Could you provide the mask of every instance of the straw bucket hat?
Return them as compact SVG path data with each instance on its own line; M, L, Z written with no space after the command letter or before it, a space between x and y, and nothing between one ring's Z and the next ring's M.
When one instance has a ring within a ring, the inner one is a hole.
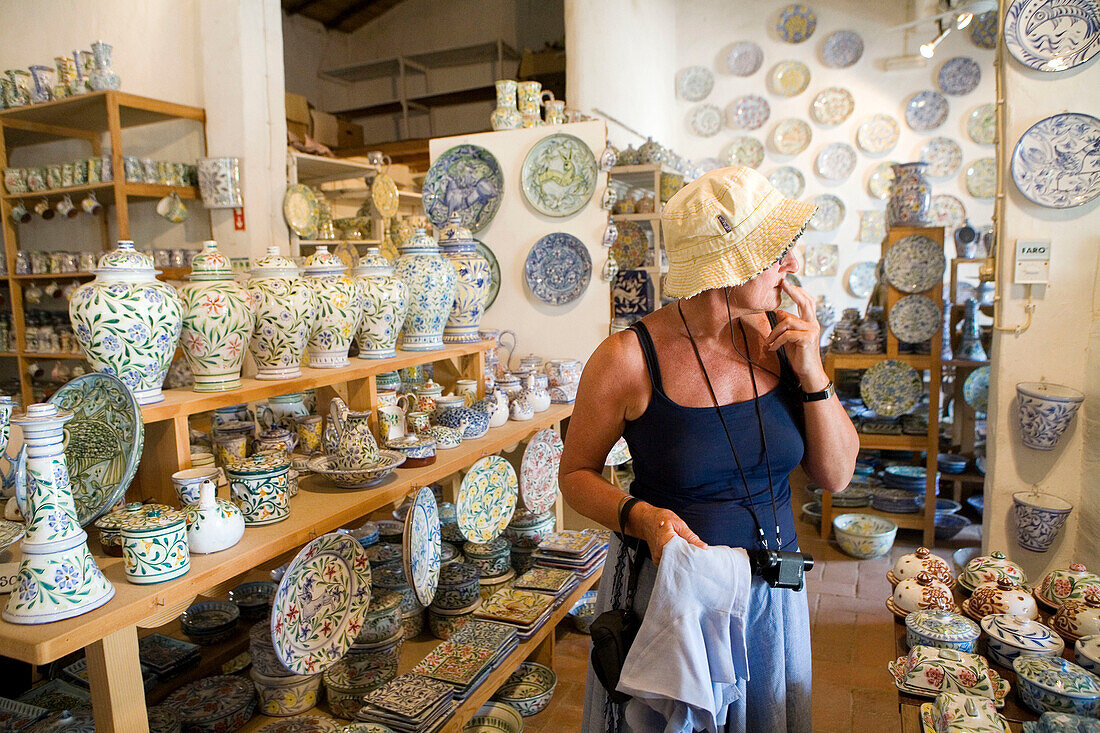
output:
M749 281L780 259L791 247L816 209L815 205L785 198L757 171L743 167L731 167L708 172L679 191L665 205L661 218L662 234L669 267L663 289L669 297L687 298L712 288L737 286Z

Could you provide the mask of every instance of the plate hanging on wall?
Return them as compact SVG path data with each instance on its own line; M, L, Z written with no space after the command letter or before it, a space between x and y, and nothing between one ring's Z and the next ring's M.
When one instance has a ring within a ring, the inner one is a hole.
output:
M696 107L692 110L689 120L689 127L696 134L702 137L710 137L716 134L720 130L722 122L722 113L717 106L710 104L704 104Z
M808 221L809 228L818 231L833 231L839 227L845 216L845 207L842 201L837 196L830 194L816 196L809 201L818 208Z
M785 197L791 199L798 199L805 190L805 181L801 172L793 166L781 166L772 172L768 177L769 182Z
M1034 203L1053 208L1068 208L1082 205L1100 196L1100 147L1096 144L1100 139L1100 119L1080 113L1066 113L1052 116L1038 122L1023 134L1013 150L1011 168L1013 180L1022 194Z
M811 106L811 117L820 124L827 126L834 126L843 122L851 115L854 108L854 98L848 90L841 87L830 87L823 90L816 95Z
M489 262L490 272L490 284L486 299L485 311L492 306L498 296L501 282L501 270L499 264L495 255L489 247L479 240L475 239L475 246L477 253L483 257Z
M710 70L702 66L690 66L680 71L676 78L676 87L681 97L689 101L701 101L710 94L714 84L714 78Z
M538 141L525 158L521 172L522 190L529 204L539 212L548 216L563 217L572 215L585 207L594 193L599 170L595 157L588 145L575 136L561 133L548 136Z
M802 43L811 37L816 29L817 19L813 11L807 6L803 4L792 4L782 9L777 22L776 31L780 39L789 43Z
M536 242L526 258L524 269L526 283L536 298L550 305L565 305L581 297L587 288L592 275L592 263L586 247L580 240L570 234L558 232L546 235Z
M970 26L970 39L977 47L993 51L997 46L998 22L998 10L993 10L975 15Z
M996 193L996 167L994 158L984 158L974 161L967 169L965 179L966 186L968 193L976 198L993 198Z
M774 150L783 155L795 155L805 150L808 146L812 138L812 131L808 123L803 120L791 118L780 121L773 130L771 139Z
M763 57L763 51L757 43L747 40L734 43L727 54L726 61L726 67L729 73L743 77L752 75L761 68Z
M391 218L396 215L399 207L399 193L396 183L386 172L379 172L375 177L371 185L371 199L377 213L384 218Z
M846 282L847 290L852 296L860 298L867 297L871 294L877 281L877 262L869 261L854 263L850 269Z
M864 43L860 34L850 30L839 30L827 36L823 44L822 57L825 65L835 68L846 68L855 64L862 56L864 49Z
M936 194L931 197L930 217L934 226L941 226L953 229L965 225L967 218L965 206L957 197L949 194Z
M846 179L853 172L857 159L857 154L854 148L846 143L836 142L828 145L819 152L816 161L817 172L822 178L832 181L840 181Z
M885 200L889 199L892 189L894 177L893 166L897 164L893 161L885 161L874 166L871 170L867 187L868 193L873 197L880 200Z
M924 174L929 178L944 179L952 177L958 170L961 164L963 155L962 150L958 143L948 137L936 137L927 141L921 148L920 161L928 164Z
M611 253L621 269L627 270L642 267L645 263L646 255L649 248L648 240L645 230L639 223L632 221L619 221L614 225L618 228L619 234L611 249Z
M486 149L476 145L462 144L445 151L429 168L422 189L422 201L425 212L433 226L439 230L445 225L452 210L459 213L462 225L475 233L485 228L493 218L499 208L504 191L504 177L497 159Z
M996 119L996 109L994 103L986 103L975 108L967 118L967 133L971 140L976 143L986 145L992 145L995 140L997 126Z
M900 136L900 129L898 123L892 116L883 114L875 114L861 124L857 130L857 143L864 152L870 154L885 154L894 148Z
M941 94L933 90L924 90L912 96L907 104L905 113L906 121L910 128L917 131L926 131L938 128L946 121L949 109L948 100Z
M792 97L804 92L810 81L811 76L809 67L801 61L793 60L786 60L780 62L774 67L769 75L768 86L773 93L785 97Z
M942 93L958 96L970 93L978 86L981 78L981 67L975 60L969 57L959 56L947 60L941 67L937 77L937 85Z
M654 311L654 300L652 283L647 271L638 269L621 271L615 276L612 286L612 300L614 317L634 317L644 315Z
M1019 62L1032 69L1047 72L1064 71L1085 64L1100 51L1100 0L1062 0L1053 4L1050 0L1013 0L1004 12L1004 40L1009 51Z
M727 147L725 156L728 166L743 166L751 168L757 168L764 159L765 152L763 144L755 138L748 136L741 136L733 140Z

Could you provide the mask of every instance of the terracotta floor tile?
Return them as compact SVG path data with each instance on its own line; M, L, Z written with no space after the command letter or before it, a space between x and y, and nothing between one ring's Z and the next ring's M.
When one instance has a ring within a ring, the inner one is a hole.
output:
M813 730L817 733L831 733L835 731L843 731L847 733L851 732L852 704L852 695L850 689L844 686L827 682L817 682L816 675L813 687Z

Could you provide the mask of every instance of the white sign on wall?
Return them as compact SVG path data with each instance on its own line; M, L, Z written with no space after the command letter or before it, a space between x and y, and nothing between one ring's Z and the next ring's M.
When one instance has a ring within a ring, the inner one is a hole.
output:
M1051 244L1050 240L1027 240L1021 239L1016 242L1014 283L1019 284L1047 284L1049 280L1050 258Z

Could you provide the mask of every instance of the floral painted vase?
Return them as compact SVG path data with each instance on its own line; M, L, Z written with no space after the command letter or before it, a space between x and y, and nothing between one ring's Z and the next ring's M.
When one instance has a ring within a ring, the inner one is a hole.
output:
M317 309L312 332L307 345L309 358L309 366L317 368L337 368L349 365L348 352L352 340L356 334L362 317L362 293L360 285L345 274L347 268L337 256L329 252L326 245L318 245L314 253L305 259L305 280L317 296Z
M256 378L260 380L277 380L301 376L300 363L312 331L317 308L317 297L312 289L299 275L299 270L292 260L280 255L277 246L267 247L267 254L254 263L247 288L251 296L256 317L254 331L249 348L257 366Z
M335 466L342 470L357 470L376 463L379 459L379 448L369 424L370 412L360 412L350 411L342 399L335 396L330 402L330 424L335 434Z
M190 570L190 565L185 512L181 510L163 510L155 508L144 508L122 525L122 544L125 576L131 583L144 585L165 582L182 576Z
M89 77L89 85L93 91L110 90L116 90L120 88L120 76L113 71L111 63L113 47L110 45L100 41L91 43L95 66Z
M918 162L891 165L894 179L890 198L887 207L887 218L890 226L924 226L928 224L931 204L931 187L924 174L927 164Z
M454 266L456 276L453 305L444 329L443 336L444 343L472 343L480 340L479 328L491 283L491 273L488 261L477 252L476 244L469 229L461 225L461 216L456 212L452 212L447 225L440 230L439 243L443 255Z
M370 247L352 274L360 281L364 297L363 318L357 336L359 358L368 359L388 358L396 355L395 346L408 310L408 288L403 280L395 276L393 267L377 247Z
M194 392L217 392L238 389L241 385L240 375L246 348L254 329L256 319L249 291L235 282L230 261L218 250L216 240L205 241L202 251L193 259L189 283L180 288L179 294L183 307L183 321L180 342L188 364L195 377Z
M164 400L161 388L179 340L182 323L182 304L175 289L157 279L151 257L135 250L133 241L123 240L118 242L118 247L100 257L95 280L76 289L70 297L69 314L78 343L95 370L115 376L130 388L141 406Z
M400 248L401 253L395 268L395 274L404 281L409 290L409 307L400 336L400 349L412 351L430 351L444 348L442 335L454 302L456 272L452 264L441 256L436 242L424 229L418 228L413 238Z
M961 337L958 358L963 360L978 361L988 361L988 356L982 344L980 327L977 319L979 304L976 299L972 298L966 300L963 324L961 328Z
M243 536L245 525L243 514L234 503L216 497L216 486L213 481L205 480L199 485L199 503L186 509L187 537L190 552L194 554L210 554L230 548L237 544Z

